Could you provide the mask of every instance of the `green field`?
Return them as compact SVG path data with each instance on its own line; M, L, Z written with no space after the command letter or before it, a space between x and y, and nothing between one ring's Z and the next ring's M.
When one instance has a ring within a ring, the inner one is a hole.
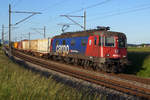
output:
M55 80L50 77L48 78L39 74L26 69L22 66L20 66L11 61L8 57L7 58L1 50L0 51L0 100L100 100L100 95L95 93L92 94L91 91L89 94L87 91L83 90L79 91L76 89L64 84L56 82ZM131 65L127 67L126 73L130 74L134 74L141 77L150 77L150 55L149 48L128 48L128 58L130 62L131 60ZM105 95L104 98L106 98Z
M130 67L129 65L126 71L126 73L133 74L134 74L141 77L150 78L150 48L146 48L142 47L144 48L128 48L128 58L131 63Z
M139 48L135 47L129 47L128 50L130 52L149 52L150 54L150 47L143 47Z
M68 86L64 84L59 83L54 80L50 77L51 78L47 78L41 75L26 69L26 71L24 67L21 67L14 63L5 56L1 50L0 51L0 100L99 100L100 98L100 96L95 94L95 93L91 94L87 93L84 91L79 91L74 88Z

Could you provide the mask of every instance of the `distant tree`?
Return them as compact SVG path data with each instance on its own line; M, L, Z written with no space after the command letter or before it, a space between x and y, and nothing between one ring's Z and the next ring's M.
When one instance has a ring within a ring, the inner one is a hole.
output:
M143 43L140 45L143 47L146 45Z

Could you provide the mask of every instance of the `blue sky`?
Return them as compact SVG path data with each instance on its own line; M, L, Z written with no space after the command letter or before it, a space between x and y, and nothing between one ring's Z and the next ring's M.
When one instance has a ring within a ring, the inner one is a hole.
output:
M33 17L17 25L18 28L12 30L12 38L13 40L17 39L18 40L28 38L28 33L31 32L31 39L43 38L42 34L40 34L31 28L42 28L46 25L46 35L47 37L51 37L57 35L61 33L61 26L57 25L60 23L72 23L64 17L62 17L58 16L63 14L78 15L83 15L83 11L86 10L87 14L87 29L92 29L97 27L95 26L110 26L112 31L117 31L122 32L126 34L128 39L128 43L133 43L137 44L142 43L150 43L150 0L1 0L0 7L0 25L5 24L3 25L8 26L8 4L10 3L12 6L12 10L15 11L31 11L40 12L43 14L33 16ZM14 24L24 18L30 15L28 14L12 14L12 23ZM82 30L81 28L75 25L73 25L66 31L75 31ZM73 19L82 24L84 19L80 18L75 18ZM106 2L104 4L98 5L102 2ZM5 38L9 37L6 33ZM37 30L42 33L43 31L41 30ZM5 28L5 32L9 31ZM79 11L81 10L79 9L85 9L83 10Z

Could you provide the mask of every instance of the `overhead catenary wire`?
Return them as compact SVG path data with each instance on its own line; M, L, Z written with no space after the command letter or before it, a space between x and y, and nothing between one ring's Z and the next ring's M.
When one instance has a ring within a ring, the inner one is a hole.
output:
M15 1L16 0L10 0L10 4L13 4Z
M76 13L79 12L84 11L86 8L86 10L92 8L99 6L108 2L112 0L105 0L98 3L94 4L88 6L74 11L67 13L68 14Z
M58 2L57 2L53 4L52 4L46 8L39 10L43 12L53 7L55 7L67 1L68 0L62 0Z
M128 13L137 12L137 11L130 11L126 9L126 11L123 11L119 9L120 11L118 12L116 11L116 12L113 12L113 11L112 12L105 12L104 14L97 17L97 16L93 16L92 21L93 21L93 19L98 19L98 20L101 20L107 18L115 16L122 15L122 14L128 14ZM150 8L141 8L141 10L138 11L142 11L142 10L145 10ZM10 0L14 2L13 4L15 4L16 3L16 1L18 1L18 0ZM54 6L49 6L48 8L45 9L48 10L50 8L54 7ZM86 6L89 7L89 8L86 9L90 9L90 8L93 8L94 6L92 7L92 4L91 7L90 6ZM89 15L90 20L89 19L87 21L91 21L91 19ZM81 11L83 11L86 7L85 8L82 8L82 10ZM26 24L29 20L25 21ZM61 4L61 0L60 3L58 3L58 4ZM109 0L105 0L105 1L109 1ZM62 1L65 1L65 0L62 0ZM96 8L97 8L97 5ZM99 15L99 14L96 14ZM56 4L57 4L57 3ZM98 4L98 3L97 3ZM94 4L93 4L94 5ZM140 9L140 8L139 9ZM135 9L134 10L135 10ZM78 11L77 11L78 12ZM93 12L94 13L94 12ZM30 21L31 22L31 21Z
M57 2L53 4L52 4L46 8L40 10L40 11L44 11L43 12L49 9L50 8L55 7L67 1L68 0L62 0L58 2ZM19 3L23 1L24 0L12 0L11 4L14 5L11 7L15 8Z
M22 0L16 0L16 2L14 2L13 7L14 9L20 2L21 4Z
M117 12L113 13L115 12L111 13L106 14L108 15L105 14L104 16L100 16L95 18L93 18L87 21L92 21L98 19L102 19L114 16L125 14L132 13L144 10L150 9L150 5L146 7L142 7L133 9L129 9L124 11Z
M137 5L133 7L130 7L125 9L119 9L119 11L122 11L123 12L123 11L126 11L131 9L135 9L135 8L142 8L142 7L147 7L147 6L150 6L150 3L149 4L147 3L146 4L142 4L142 5ZM118 9L110 10L110 11L104 11L102 12L101 10L99 14L96 13L96 14L94 14L94 15L104 15L105 16L105 15L108 15L113 13L116 13L118 11ZM94 16L95 18L97 18L97 16ZM93 15L93 14L92 14ZM90 16L90 15L89 15Z
M92 5L89 5L89 6L80 9L69 13L67 13L65 17L67 17L67 18L82 28L84 28L84 30L86 30L85 26L86 26L86 20L85 20L86 19L86 16L83 16L84 17L84 27L76 22L76 21L73 20L70 17L74 17L74 16L71 15L67 15L73 13L79 12L85 10L85 9L87 10L87 9L89 9L94 7L97 7L97 6L104 4L112 0L105 0L98 3ZM84 14L86 11L84 11ZM75 16L75 17L78 17L78 16ZM79 16L79 17L82 17L82 16Z
M45 8L41 10L39 10L43 12L49 9L50 8L51 8L55 7L61 4L66 2L68 0L61 0L59 1L55 2L57 3L52 4L46 8ZM19 2L20 4L20 2L24 0L13 0L11 1L12 3L10 4L13 4L13 8L17 6ZM26 20L25 22L27 22Z

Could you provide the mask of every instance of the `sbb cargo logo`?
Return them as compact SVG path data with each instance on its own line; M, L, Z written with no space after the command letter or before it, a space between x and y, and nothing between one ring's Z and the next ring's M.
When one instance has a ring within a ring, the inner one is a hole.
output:
M67 45L57 45L56 47L56 51L57 53L68 54L69 52L69 46Z

